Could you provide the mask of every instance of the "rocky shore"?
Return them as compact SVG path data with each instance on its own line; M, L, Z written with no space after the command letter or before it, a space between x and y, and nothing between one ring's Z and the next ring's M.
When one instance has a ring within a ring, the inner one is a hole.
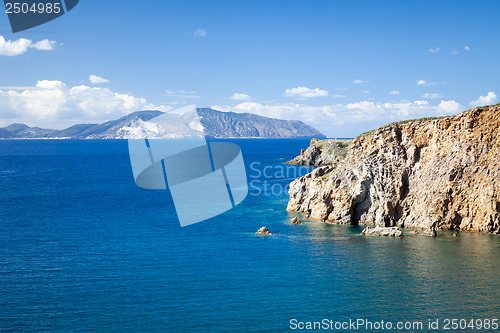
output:
M472 109L457 115L433 119L422 119L390 124L368 133L361 135L349 144L344 155L338 155L328 158L324 152L312 154L306 152L318 151L318 140L313 140L310 147L293 160L293 164L327 164L292 182L289 189L290 199L287 210L309 213L311 218L331 223L356 224L424 229L481 231L500 234L500 137L500 105ZM310 158L314 155L321 158Z

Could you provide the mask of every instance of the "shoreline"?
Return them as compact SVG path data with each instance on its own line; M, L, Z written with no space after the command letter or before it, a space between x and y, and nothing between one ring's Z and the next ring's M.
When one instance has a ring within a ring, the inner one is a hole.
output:
M298 219L304 224L307 224L307 222L320 223L327 225L339 226L358 227L362 228L371 227L377 227L377 225L369 224L350 224L338 223L334 221L323 221L318 219L308 218L303 217ZM451 233L458 232L463 232L467 234L472 234L491 235L500 237L500 234L491 232L487 232L476 230L451 229L436 229L436 233L443 232L447 232ZM414 235L424 235L420 233L427 230L424 228L411 227L393 226L399 229L404 232L413 232ZM291 212L295 214L306 215L302 212L295 212ZM386 227L384 226L378 226L381 227Z
M425 118L388 124L355 139L345 149L345 154L339 154L317 140L312 140L310 146L294 159L295 164L327 164L296 180L290 184L288 210L309 213L314 219L354 225L404 226L412 229L461 230L500 234L500 182L496 177L500 172L500 143L497 133L500 122L500 105L469 109L457 115L440 118Z

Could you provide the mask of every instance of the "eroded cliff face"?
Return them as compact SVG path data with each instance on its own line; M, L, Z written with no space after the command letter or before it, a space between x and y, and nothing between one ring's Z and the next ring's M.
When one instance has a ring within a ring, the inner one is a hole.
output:
M456 229L500 233L500 141L498 137L500 124L500 105L469 110L458 115L432 120L413 121L387 125L366 136L355 139L349 147L346 156L342 161L316 169L311 173L290 183L288 210L307 212L313 218L333 223L393 226L421 229L426 229L435 224L438 229Z

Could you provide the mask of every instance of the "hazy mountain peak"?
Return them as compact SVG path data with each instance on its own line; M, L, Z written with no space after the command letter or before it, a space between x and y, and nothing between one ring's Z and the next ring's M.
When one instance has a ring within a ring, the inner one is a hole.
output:
M216 138L295 138L306 137L325 138L323 134L312 127L305 124L300 121L275 119L248 113L223 112L207 108L198 108L181 114L164 112L153 110L134 112L118 119L105 122L101 124L77 124L62 130L43 129L36 127L30 127L24 124L12 124L4 128L0 134L0 138L62 138L85 139L118 139L141 138L177 138L206 136Z

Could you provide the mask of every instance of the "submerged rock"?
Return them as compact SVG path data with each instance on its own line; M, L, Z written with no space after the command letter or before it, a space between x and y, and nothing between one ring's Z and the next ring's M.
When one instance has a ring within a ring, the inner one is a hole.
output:
M261 235L272 235L272 234L267 228L267 227L263 226L265 227L261 227L256 233L256 234Z
M478 231L500 234L500 145L500 137L497 132L500 127L500 105L472 109L454 116L408 121L386 125L374 131L360 135L348 147L345 158L337 163L322 167L290 183L288 210L309 213L311 218L332 223L406 227L426 231L429 227L429 221L437 221L435 229Z
M302 224L302 223L301 221L296 218L298 217L294 217L291 219L291 223L294 224Z
M386 236L399 237L403 237L402 231L400 230L396 227L383 227L378 226L374 227L366 227L361 233L361 235L376 236Z

